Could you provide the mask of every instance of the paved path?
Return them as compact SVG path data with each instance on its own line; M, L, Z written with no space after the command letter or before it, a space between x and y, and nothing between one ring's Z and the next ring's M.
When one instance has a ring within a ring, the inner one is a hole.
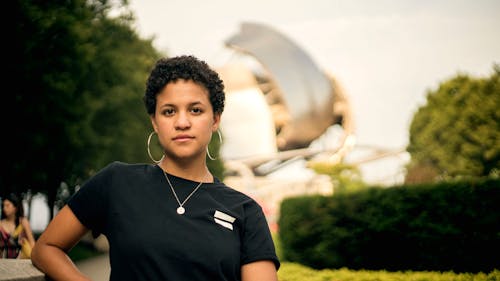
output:
M81 261L76 263L76 265L82 272L88 276L94 281L109 281L110 270L109 261L109 257L107 253L101 255Z

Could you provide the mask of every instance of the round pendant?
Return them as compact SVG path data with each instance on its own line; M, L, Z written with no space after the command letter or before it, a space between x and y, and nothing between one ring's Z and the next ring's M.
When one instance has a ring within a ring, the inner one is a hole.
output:
M185 209L181 206L177 208L177 213L181 215L185 213Z

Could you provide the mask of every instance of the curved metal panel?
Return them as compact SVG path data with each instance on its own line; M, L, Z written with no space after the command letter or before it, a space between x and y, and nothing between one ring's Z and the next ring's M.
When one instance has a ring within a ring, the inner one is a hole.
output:
M313 140L322 134L333 122L333 88L327 76L320 70L309 56L295 43L280 33L262 24L250 23L242 23L241 32L226 40L226 45L236 50L252 55L267 69L282 93L283 99L291 117L291 121L280 133L278 137L282 139L280 149L289 149L305 147Z

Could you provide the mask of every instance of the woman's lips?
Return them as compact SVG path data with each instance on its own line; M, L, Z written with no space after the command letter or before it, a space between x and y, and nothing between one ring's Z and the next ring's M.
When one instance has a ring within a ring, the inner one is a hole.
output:
M178 135L173 138L174 141L187 141L193 139L194 137L189 135L181 134L183 135Z

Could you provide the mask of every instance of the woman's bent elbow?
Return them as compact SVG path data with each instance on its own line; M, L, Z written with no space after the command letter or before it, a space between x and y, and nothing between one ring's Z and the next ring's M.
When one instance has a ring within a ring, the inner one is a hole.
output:
M52 259L54 255L50 255L51 246L41 243L40 244L38 240L34 246L31 253L31 260L33 265L41 271L43 272L47 272L48 267L47 262L51 260Z
M31 260L33 265L38 268L41 269L41 265L40 261L42 260L41 257L42 254L40 252L40 243L36 242L32 249L31 256Z

